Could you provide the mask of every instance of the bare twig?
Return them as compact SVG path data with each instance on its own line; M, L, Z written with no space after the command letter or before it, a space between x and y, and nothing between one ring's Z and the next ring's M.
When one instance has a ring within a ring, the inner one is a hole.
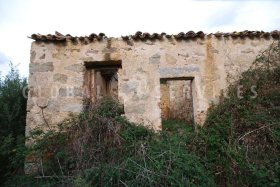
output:
M44 174L44 170L42 160L42 158L40 158L40 162L41 170L42 175L45 176Z
M44 178L72 178L75 176L37 176L33 178L39 179Z
M123 185L127 187L128 185L121 180L120 181Z
M275 125L273 124L268 124L270 125L266 125L261 127L257 129L255 129L244 134L243 136L239 137L238 141L239 141L245 137L246 136L257 131L270 126Z
M64 175L63 171L62 170L62 169L59 158L57 156L56 158L59 165L60 170L62 175Z
M44 110L42 107L40 107L43 119L45 123L49 129L50 131L51 129L44 115L43 109Z

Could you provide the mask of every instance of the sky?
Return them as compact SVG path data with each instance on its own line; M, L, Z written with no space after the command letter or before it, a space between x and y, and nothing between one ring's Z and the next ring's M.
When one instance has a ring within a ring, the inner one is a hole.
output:
M0 71L2 76L6 74L9 68L9 61L18 67L21 76L26 77L28 76L30 56L30 49L32 40L26 37L34 33L49 34L54 34L55 30L61 33L82 36L102 32L111 37L133 34L137 31L148 32L165 32L171 34L176 34L180 32L195 31L202 31L209 33L218 31L227 32L247 30L262 30L267 31L280 30L280 1L274 0L177 0L143 0L139 1L131 0L36 0L0 0Z

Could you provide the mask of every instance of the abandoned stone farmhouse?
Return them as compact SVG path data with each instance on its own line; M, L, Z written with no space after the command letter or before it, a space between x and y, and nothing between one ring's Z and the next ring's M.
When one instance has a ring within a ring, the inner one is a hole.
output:
M225 93L228 85L236 79L243 72L249 68L256 57L259 53L269 47L280 35L280 31L266 32L252 31L206 34L202 32L191 32L170 35L165 33L153 34L138 32L134 35L124 36L119 38L107 37L102 33L79 37L75 37L68 34L64 35L57 32L53 35L47 35L33 34L30 38L34 39L31 48L28 103L27 112L27 134L36 127L40 126L46 122L51 125L57 124L66 118L71 113L78 113L82 111L85 98L94 102L104 97L111 96L123 104L125 115L129 121L150 127L156 130L161 130L163 119L177 119L192 123L203 125L209 106L218 103L220 95Z

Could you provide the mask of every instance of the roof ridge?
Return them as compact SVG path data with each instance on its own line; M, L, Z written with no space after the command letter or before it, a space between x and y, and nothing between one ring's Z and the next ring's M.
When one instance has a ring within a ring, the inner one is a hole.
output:
M161 33L151 33L138 31L133 35L120 36L124 41L133 40L137 40L141 41L146 40L160 40L164 38L164 37L168 39L173 38L177 40L185 40L201 38L202 39L208 36L214 36L217 38L226 37L224 38L231 37L234 39L238 38L242 38L242 39L247 37L251 39L256 38L265 38L269 39L271 37L275 39L280 39L280 31L276 30L270 32L258 31L251 31L246 30L238 32L237 31L231 32L221 32L211 33L207 34L202 31L194 32L195 31L181 32L177 34L167 34L163 32ZM108 38L104 33L97 34L93 33L87 36L73 36L69 34L64 35L57 31L56 30L54 35L50 34L45 35L39 34L32 34L29 38L33 39L37 41L62 42L67 40L74 41L88 41L86 42L99 41ZM115 38L114 36L110 38Z

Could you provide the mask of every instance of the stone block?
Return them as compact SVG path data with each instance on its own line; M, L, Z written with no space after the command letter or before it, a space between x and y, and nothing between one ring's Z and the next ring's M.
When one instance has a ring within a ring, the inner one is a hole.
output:
M76 72L83 72L85 70L85 66L82 64L73 64L68 66L67 66L63 69Z
M53 79L54 82L66 83L68 78L67 75L62 74L58 73L56 74L54 74Z
M83 107L83 106L82 104L74 103L69 102L71 103L67 103L62 106L61 109L62 112L69 112L78 113L82 111Z
M51 73L54 69L53 62L47 62L45 63L30 63L29 70L29 71L31 74L37 72L46 72L51 71Z
M122 91L126 94L127 94L131 93L136 92L137 88L138 88L139 84L140 83L132 81L130 82L125 83L122 87Z
M178 68L160 68L159 73L160 71L160 76L163 77L176 77L180 76L187 75L190 73L193 73L200 72L200 70L198 66L191 66L190 64L190 66Z

